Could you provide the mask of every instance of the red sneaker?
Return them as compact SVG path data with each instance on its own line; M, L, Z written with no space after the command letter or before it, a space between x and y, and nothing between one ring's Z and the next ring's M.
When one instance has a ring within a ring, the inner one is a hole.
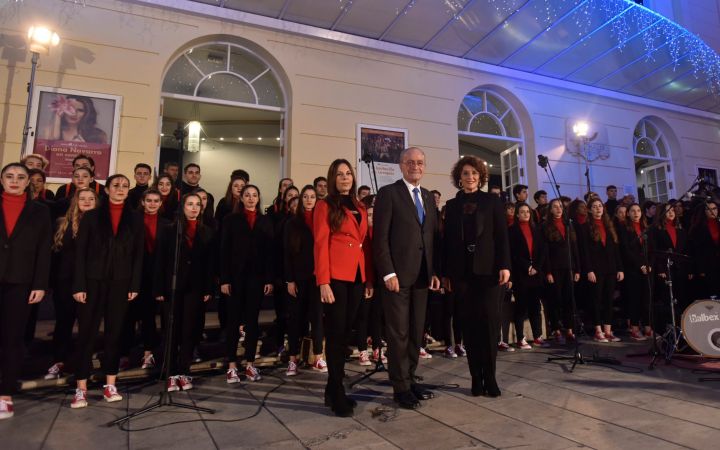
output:
M177 383L181 390L185 391L188 390L193 389L192 378L188 376L184 375L179 375L177 378Z
M596 342L606 343L609 342L605 335L604 336L603 332L597 331L592 339Z
M166 383L167 388L167 392L172 392L179 391L180 387L178 385L178 377L176 376L170 376L167 380L167 385Z
M103 396L105 401L109 403L121 401L123 398L117 391L116 385L104 385L104 389Z
M13 403L12 401L4 400L0 399L0 420L4 419L8 419L14 416Z

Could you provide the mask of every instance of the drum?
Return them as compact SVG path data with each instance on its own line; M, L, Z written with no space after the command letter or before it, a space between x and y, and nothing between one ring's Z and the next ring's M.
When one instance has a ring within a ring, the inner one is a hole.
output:
M705 299L696 301L686 308L682 315L681 326L684 338L691 348L697 352L702 356L710 358L720 358L720 302L715 300Z

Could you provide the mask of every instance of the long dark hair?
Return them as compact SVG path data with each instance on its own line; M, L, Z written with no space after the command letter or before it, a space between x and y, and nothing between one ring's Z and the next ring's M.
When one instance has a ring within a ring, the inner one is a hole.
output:
M276 197L273 201L273 207L277 210L281 209L283 205L282 204L284 198L282 198L281 191L283 182L288 180L292 182L292 179L287 177L281 179L278 184L277 193Z
M639 222L641 231L645 231L648 227L647 221L644 210L639 203L635 202L627 206L627 210L626 217L624 223L625 228L631 233L635 233L633 222L629 215L630 210L633 206L637 206L640 210L641 214Z
M305 185L302 189L298 198L299 203L292 220L289 224L290 228L290 233L288 241L289 247L292 254L298 254L300 251L301 242L300 227L304 227L307 228L304 215L305 213L305 209L302 202L303 195L308 191L313 191L315 194L317 203L317 192L313 185ZM308 231L312 233L312 229Z
M328 222L332 232L336 232L342 225L342 223L345 219L345 213L341 204L341 195L337 189L337 174L339 167L343 164L347 165L353 178L352 185L349 194L356 207L361 208L360 203L356 200L357 186L357 179L352 166L348 160L344 159L336 159L331 164L328 170L328 194L325 200L328 205Z
M281 211L286 214L289 214L289 199L287 198L288 192L288 191L293 190L297 191L299 197L299 190L296 186L292 185L288 186L283 194L282 202L281 207Z
M258 194L258 203L255 209L258 215L263 215L262 206L262 200L261 193L259 189L256 185L250 184L246 184L243 188L240 195L241 199L247 189L255 189ZM244 211L244 205L241 200L239 208Z
M241 202L241 198L235 199L232 193L232 187L235 181L242 180L246 185L247 183L245 178L241 176L233 176L228 184L225 196L225 205L230 211L232 213L239 211Z
M673 204L669 203L662 203L656 205L656 214L653 219L653 226L661 230L666 230L666 217L668 212L672 209L674 214ZM674 218L673 223L676 228L681 228L678 215L676 213Z
M519 202L515 204L514 220L514 224L519 224L520 222L519 216L519 212L522 207L527 207L530 213L530 217L528 222L531 229L534 229L535 224L533 223L532 214L532 210L528 204L524 202Z
M614 243L618 243L618 236L612 221L607 213L606 209L601 199L597 197L592 197L588 203L588 211L590 211L593 205L598 201L603 207L603 213L601 219L607 234L610 235ZM602 236L599 228L595 222L595 220L589 220L590 234L592 240L596 242L601 241ZM591 216L590 212L587 214Z
M566 217L566 211L563 207L562 200L557 198L550 201L547 205L547 209L545 213L544 229L544 233L547 239L552 242L559 242L564 240L563 237L555 223L554 217L551 211L553 203L559 203L563 212L561 218L564 221ZM575 241L576 237L573 226L566 227L566 232L569 232L571 241Z
M94 106L92 99L88 97L75 95L68 95L66 99L72 99L82 103L85 109L85 113L78 125L78 130L85 142L107 144L107 134L102 130L96 127L97 117L97 112Z
M717 206L715 207L720 207L715 200L710 199L700 203L696 206L692 216L692 219L690 228L690 232L694 232L698 227L707 227L706 214L707 210L711 204Z
M204 209L202 205L202 200L197 192L193 191L185 194L181 197L179 204L179 217L182 224L183 230L188 230L188 220L184 212L184 207L186 203L188 198L192 197L196 197L200 202L201 209L197 219L198 225L198 229L203 223L203 219Z

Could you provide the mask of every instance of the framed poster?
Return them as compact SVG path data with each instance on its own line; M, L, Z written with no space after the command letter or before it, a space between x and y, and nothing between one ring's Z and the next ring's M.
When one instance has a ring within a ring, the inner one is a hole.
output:
M362 124L357 124L357 157L359 162L358 171L358 187L363 184L370 186L375 194L375 190L392 183L401 178L400 161L400 154L408 145L408 134L407 129L395 128ZM377 180L377 186L374 185Z
M26 154L34 153L43 155L49 162L47 169L47 183L67 183L71 181L72 171L72 160L81 153L92 158L95 163L95 180L104 181L115 171L122 97L112 95L39 86L35 88L31 111L30 130Z
M713 168L703 167L697 166L698 176L700 180L718 187L718 176L717 169Z

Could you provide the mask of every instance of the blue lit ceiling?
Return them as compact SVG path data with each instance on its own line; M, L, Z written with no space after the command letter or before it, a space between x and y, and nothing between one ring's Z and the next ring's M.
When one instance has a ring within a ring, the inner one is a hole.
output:
M682 27L630 0L193 0L197 2L406 46L550 77L720 114L720 57L701 40Z

